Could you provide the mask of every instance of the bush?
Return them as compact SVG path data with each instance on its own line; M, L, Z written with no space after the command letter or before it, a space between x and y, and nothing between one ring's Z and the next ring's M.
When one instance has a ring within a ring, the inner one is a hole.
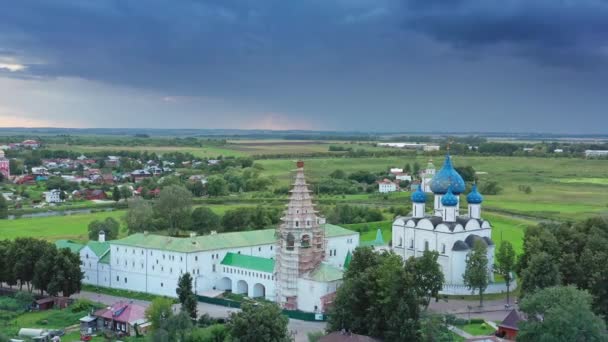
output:
M71 307L71 311L74 312L82 312L89 311L93 309L97 308L97 306L93 301L86 299L78 299Z

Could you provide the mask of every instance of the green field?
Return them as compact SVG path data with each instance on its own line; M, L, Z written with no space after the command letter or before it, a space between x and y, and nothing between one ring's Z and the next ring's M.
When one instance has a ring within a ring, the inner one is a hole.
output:
M89 223L95 220L102 220L108 217L116 218L123 226L122 218L125 214L125 210L118 210L107 212L98 212L94 213L32 218L23 218L12 220L0 220L0 239L13 239L19 237L39 237L51 241L55 241L61 239L69 239L79 241L88 241L88 227ZM206 205L219 215L223 215L225 211L235 207L228 205ZM126 232L121 228L120 236L125 236ZM248 206L246 204L238 206Z
M479 173L480 183L487 181L497 181L504 190L498 195L485 195L484 208L516 215L531 216L542 219L576 220L608 212L608 196L606 196L607 187L599 182L608 179L608 160L590 160L559 158L483 157L453 156L455 166L473 166ZM307 176L314 180L321 178L337 169L349 172L360 170L378 172L391 167L402 167L407 163L417 162L422 166L426 165L428 157L406 157L358 158L317 158L305 160ZM266 175L274 176L280 184L289 184L294 160L281 159L257 160L264 167ZM532 189L531 194L526 194L518 189L519 185L529 185ZM435 158L435 167L440 168L443 162L443 157ZM582 179L594 179L593 183L577 181Z

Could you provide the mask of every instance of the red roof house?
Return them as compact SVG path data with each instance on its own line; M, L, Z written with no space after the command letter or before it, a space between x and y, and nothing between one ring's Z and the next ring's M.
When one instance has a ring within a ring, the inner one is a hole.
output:
M104 328L123 333L131 336L136 335L136 326L144 328L148 325L148 323L145 317L145 307L134 303L121 301L114 304L110 307L98 310L93 315L97 317L99 326Z
M499 337L504 338L510 340L515 340L519 330L518 326L519 322L524 321L524 319L520 313L514 308L507 316L498 326L496 334Z

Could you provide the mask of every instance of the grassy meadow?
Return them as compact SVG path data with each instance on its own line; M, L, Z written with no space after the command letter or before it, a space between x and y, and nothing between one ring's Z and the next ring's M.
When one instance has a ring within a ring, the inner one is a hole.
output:
M454 156L454 166L473 166L479 173L480 184L486 181L496 181L504 190L498 195L485 195L484 208L494 211L543 219L575 220L608 212L608 185L602 182L608 178L608 160L590 160L559 158L487 157ZM424 167L429 157L417 156L407 157L358 158L318 158L306 160L306 171L309 178L322 178L338 168L350 173L357 170L378 171L385 170L389 167L402 167L407 163L417 162ZM273 176L282 184L289 184L294 160L281 159L257 160L265 169L265 174ZM527 194L518 189L520 185L529 185L533 192ZM443 162L443 157L434 160L436 167L440 168Z

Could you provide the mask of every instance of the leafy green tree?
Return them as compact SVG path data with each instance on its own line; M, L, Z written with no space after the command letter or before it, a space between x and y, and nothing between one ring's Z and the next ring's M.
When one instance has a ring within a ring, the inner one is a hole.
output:
M120 197L126 200L132 197L133 195L132 191L131 190L128 186L121 186L120 189Z
M419 328L420 300L417 295L413 275L406 271L401 257L393 253L377 253L368 247L359 248L354 251L352 260L345 274L344 281L337 292L334 306L329 315L328 327L330 331L346 329L359 334L368 335L393 341L417 340L419 336Z
M336 169L338 170L334 170L331 174L330 172L329 177L337 179L344 179L348 176L346 174L343 170L339 169Z
M27 285L28 290L32 291L30 286L34 276L35 265L41 256L40 252L48 242L47 242L33 238L16 238L11 246L11 251L9 251L11 257L14 261L13 266L14 278L19 281L20 290L22 290L23 285Z
M224 196L228 194L228 183L222 176L214 175L207 178L207 193L211 196L215 197L220 196Z
M0 283L5 283L11 286L17 284L16 277L14 271L14 266L16 262L15 254L16 250L13 246L15 242L8 240L0 240Z
M215 324L207 327L195 329L186 337L185 342L224 342L229 340L228 332L225 325L221 324Z
M185 227L187 221L189 221L192 203L192 193L182 186L172 185L162 189L158 200L155 205L156 213L159 217L166 221L168 230L171 235L177 235L181 225L181 227Z
M508 241L503 241L500 247L496 256L496 261L494 267L496 272L501 275L504 279L507 290L507 305L509 302L509 291L512 280L512 273L515 267L515 253L512 244Z
M196 181L192 182L187 182L186 187L192 192L193 196L198 197L202 197L205 193L205 188L204 184L200 181Z
M521 289L524 295L529 294L541 289L557 285L560 283L560 274L559 269L554 260L554 258L545 252L541 252L532 256L529 266L521 273L522 280L521 285Z
M445 321L445 318L440 315L427 313L422 317L420 321L421 329L421 337L420 341L429 342L451 342L455 341L453 334L448 328L448 326Z
M128 209L124 219L128 233L131 234L148 230L154 230L154 210L150 202L147 201L140 198L136 198L128 201Z
M420 165L418 162L414 162L412 169L413 174L418 175L420 171L421 166Z
M412 257L406 261L406 267L409 273L413 275L415 285L418 290L418 295L422 302L422 306L427 309L430 303L431 298L439 299L439 292L443 287L444 281L444 276L438 261L439 253L436 251L430 251L426 250L421 257L417 258Z
M33 286L39 290L41 295L43 295L43 293L48 291L48 286L51 282L55 276L54 271L55 266L57 262L58 252L55 246L49 244L44 246L40 252L41 256L39 260L35 263L34 274L32 281Z
M186 272L178 278L178 285L176 289L176 293L181 304L181 310L189 314L191 318L196 319L197 315L197 302L195 294L193 292L193 280L190 273Z
M104 221L95 220L90 223L88 227L88 235L90 240L97 240L99 235L99 231L104 231L106 240L112 240L118 237L120 227L120 223L115 219L111 217L107 217Z
M71 252L69 249L65 248L59 250L56 256L55 263L53 267L53 275L47 287L47 292L51 295L57 296L60 292L63 296L68 297L75 293L80 292L82 283L81 282L84 275L80 268L81 263L79 254Z
M481 184L480 188L480 192L484 194L485 195L496 195L501 193L503 189L502 188L496 181L489 181Z
M191 221L192 222L191 229L192 230L200 234L207 234L213 230L219 230L221 227L221 221L220 217L207 207L199 207L194 209L191 215L192 218Z
M117 186L115 186L112 191L112 199L116 202L117 202L121 199L121 195L120 190Z
M489 284L488 269L487 246L480 240L476 240L474 244L473 248L466 263L465 273L463 275L464 284L471 290L479 290L480 306L483 306L483 293Z
M8 204L5 198L0 193L0 219L6 219L8 216Z
M288 318L284 315L278 305L271 303L259 303L255 305L247 302L242 305L240 312L231 314L226 326L233 341L238 342L255 342L259 341L278 342L285 342L290 341L287 328Z
M167 320L173 315L172 308L172 300L168 298L163 297L159 297L154 299L148 307L145 312L145 316L148 321L152 324L152 329L157 330L163 328L163 321Z
M169 341L186 341L186 339L193 327L192 319L187 312L182 311L176 315L171 316L163 322L163 329L166 330L169 336Z
M527 320L520 323L517 341L529 342L544 341L608 341L608 335L604 321L593 313L591 307L592 297L588 292L577 289L573 286L557 286L543 289L524 298L520 305L520 310L526 314Z

